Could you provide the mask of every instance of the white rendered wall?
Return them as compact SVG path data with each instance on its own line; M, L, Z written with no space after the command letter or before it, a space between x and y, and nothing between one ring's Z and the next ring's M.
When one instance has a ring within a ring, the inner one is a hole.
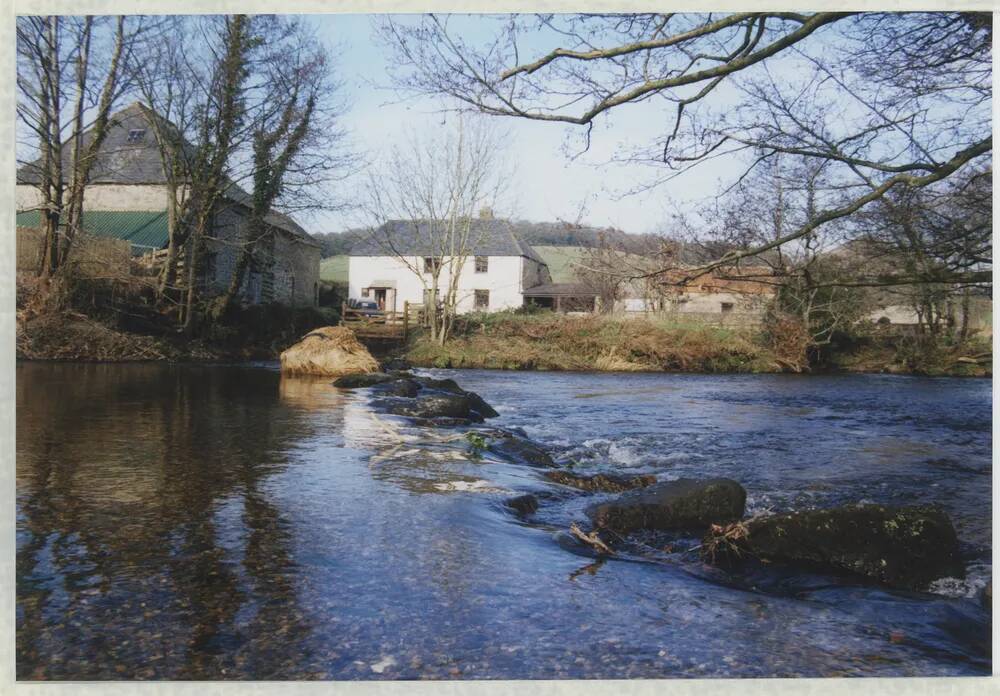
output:
M167 198L165 185L140 185L94 184L87 187L84 196L84 210L121 211L152 211L165 210ZM18 211L28 210L37 208L41 200L41 191L33 185L20 184L16 186L15 203Z
M489 290L489 311L493 311L522 306L522 270L523 256L490 256L487 273L475 273L475 258L471 256L466 259L459 277L458 294L458 313L474 311L474 290ZM349 260L348 281L350 299L362 299L362 288L371 287L376 281L395 280L397 290L395 311L403 311L404 302L415 304L423 303L424 286L420 279L401 259L389 256L351 256ZM439 280L441 295L448 285L452 268L450 263L444 263ZM423 270L423 257L414 257L407 260L418 269ZM423 278L430 286L430 276L425 274Z

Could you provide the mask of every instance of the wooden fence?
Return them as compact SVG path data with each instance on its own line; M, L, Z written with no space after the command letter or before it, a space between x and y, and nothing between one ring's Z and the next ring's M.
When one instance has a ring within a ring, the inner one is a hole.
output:
M373 314L364 313L350 307L343 301L341 315L341 325L352 329L355 334L362 338L399 340L406 341L411 328L422 325L424 317L423 306L404 302L404 312L384 311Z

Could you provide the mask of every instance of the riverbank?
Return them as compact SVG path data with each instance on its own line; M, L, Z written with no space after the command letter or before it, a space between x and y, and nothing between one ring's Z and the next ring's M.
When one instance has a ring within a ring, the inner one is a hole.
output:
M215 326L205 335L193 338L176 331L140 332L124 329L105 318L97 318L72 310L35 314L23 309L18 310L16 321L16 357L20 360L51 360L93 362L130 362L153 361L180 362L232 362L276 359L280 352L294 343L304 334L316 327L336 323L336 319L312 308L290 310L279 307L259 307L245 310L229 322Z
M635 319L589 315L575 316L548 313L528 315L500 313L463 318L452 337L443 347L418 333L400 355L413 366L438 368L575 371L731 373L744 374L802 371L783 356L783 351L759 328L710 326L653 319ZM825 372L912 374L932 376L991 376L991 361L983 358L992 348L988 336L960 348L917 349L903 334L884 332L857 337L825 352L820 363L808 371Z
M753 374L801 371L761 328L725 327L657 320L587 315L575 316L549 313L527 314L505 312L461 317L449 342L442 347L418 331L403 348L389 345L369 346L379 358L400 357L416 367L559 371L664 372ZM37 314L19 301L16 326L16 355L18 359L100 362L160 361L177 362L230 362L277 359L279 354L315 327L338 323L330 309L269 307L250 307L192 338L174 330L136 330L127 316L107 316L68 309ZM826 350L821 362L810 367L810 372L886 373L937 376L991 376L990 337L981 337L960 348L917 349L912 337L877 331Z

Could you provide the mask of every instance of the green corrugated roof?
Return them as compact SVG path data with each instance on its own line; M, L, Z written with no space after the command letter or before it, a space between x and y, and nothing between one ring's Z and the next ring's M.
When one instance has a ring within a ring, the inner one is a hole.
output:
M83 211L83 230L93 235L123 239L137 246L160 249L166 247L168 240L168 227L166 211ZM18 227L38 227L41 223L40 211L29 211L16 214L16 223Z

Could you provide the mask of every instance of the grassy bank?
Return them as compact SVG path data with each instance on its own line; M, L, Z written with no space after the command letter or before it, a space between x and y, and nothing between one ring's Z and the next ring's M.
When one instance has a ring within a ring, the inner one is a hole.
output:
M757 373L795 371L765 331L757 328L730 328L647 319L595 316L570 316L551 313L525 314L503 312L492 314L467 315L460 320L453 336L443 347L417 333L406 348L403 357L417 367L579 371L668 371L714 373ZM991 339L986 335L960 346L950 346L945 343L928 346L903 333L876 332L852 336L822 352L822 362L812 365L812 372L845 372L964 376L990 376Z
M415 366L465 368L561 370L731 372L742 373L782 371L782 366L756 331L601 316L571 316L549 313L522 315L513 312L467 316L461 320L452 339L442 347L419 335L408 346L405 358Z

